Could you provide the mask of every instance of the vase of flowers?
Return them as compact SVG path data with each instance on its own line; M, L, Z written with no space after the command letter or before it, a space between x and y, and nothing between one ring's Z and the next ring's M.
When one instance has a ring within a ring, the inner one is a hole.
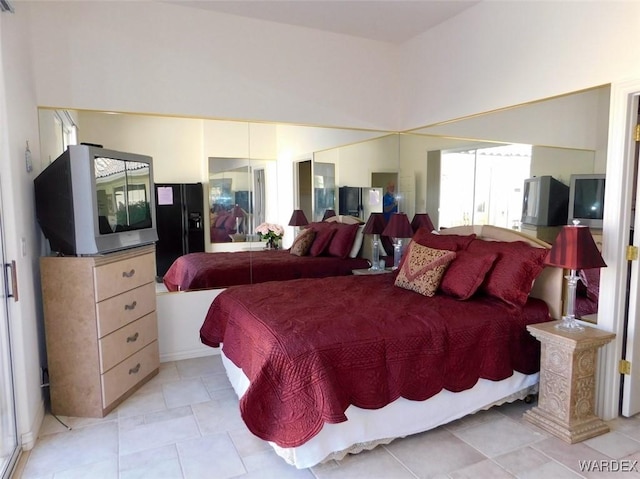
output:
M267 249L274 249L274 250L279 248L279 243L283 236L284 230L282 226L276 224L268 223L262 223L256 228L256 232L261 235L261 239L267 241Z

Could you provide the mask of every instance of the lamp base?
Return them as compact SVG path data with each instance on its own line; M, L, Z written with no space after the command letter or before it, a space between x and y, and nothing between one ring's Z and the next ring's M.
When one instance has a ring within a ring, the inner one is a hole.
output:
M576 321L575 317L564 316L561 322L556 325L555 328L563 331L570 332L580 332L586 329Z

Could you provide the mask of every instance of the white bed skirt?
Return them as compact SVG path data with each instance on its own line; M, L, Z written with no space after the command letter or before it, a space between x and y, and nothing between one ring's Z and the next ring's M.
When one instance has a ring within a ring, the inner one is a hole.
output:
M412 401L401 398L383 408L375 410L362 409L351 405L345 413L349 421L336 424L325 423L320 432L305 444L294 448L282 448L270 442L276 453L290 464L300 468L307 468L330 459L342 459L346 454L359 452L390 442L394 439L429 430L480 410L489 408L495 405L522 399L528 395L537 392L539 374L527 375L515 372L511 377L498 382L481 379L473 388L459 393L454 393L444 390L425 401ZM230 381L238 397L242 396L249 386L249 381L241 369L238 368L221 352L222 360Z

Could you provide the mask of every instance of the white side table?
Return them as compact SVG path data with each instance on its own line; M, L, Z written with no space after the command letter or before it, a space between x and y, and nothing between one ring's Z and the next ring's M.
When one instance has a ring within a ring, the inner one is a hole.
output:
M597 359L597 349L614 339L615 334L587 326L583 332L566 332L554 327L561 321L554 321L526 326L528 331L541 342L541 363L538 405L524 413L525 419L567 442L572 444L609 432L607 424L595 415L595 374Z

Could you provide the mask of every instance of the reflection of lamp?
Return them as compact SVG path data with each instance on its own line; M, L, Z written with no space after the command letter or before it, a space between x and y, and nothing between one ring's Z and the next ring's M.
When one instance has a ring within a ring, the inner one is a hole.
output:
M308 221L302 209L297 209L293 211L293 212L288 224L290 226L299 227L308 225Z
M236 219L236 233L240 233L240 223L242 218L244 218L244 212L240 206L236 204L233 209L232 212L233 217Z
M411 222L411 226L415 234L418 228L423 227L427 228L428 231L431 232L435 230L435 228L428 214L426 213L416 213L413 218Z
M383 213L371 213L363 230L363 234L369 234L373 235L372 242L372 263L371 270L380 270L379 262L380 250L380 234L382 234L386 225Z
M567 331L580 331L585 329L575 319L575 305L576 289L578 278L576 271L583 269L601 268L607 266L603 260L596 246L588 226L580 225L578 221L574 219L574 225L563 226L545 260L545 264L570 270L570 274L566 276L567 282L567 302L566 315L562 317L562 322L557 325L558 328Z
M390 219L382 234L394 238L394 264L393 269L397 269L401 258L402 250L402 238L411 238L414 234L406 214L404 213L393 213Z
M329 218L336 216L335 210L331 209L326 209L323 216L322 221L324 221L328 219Z

